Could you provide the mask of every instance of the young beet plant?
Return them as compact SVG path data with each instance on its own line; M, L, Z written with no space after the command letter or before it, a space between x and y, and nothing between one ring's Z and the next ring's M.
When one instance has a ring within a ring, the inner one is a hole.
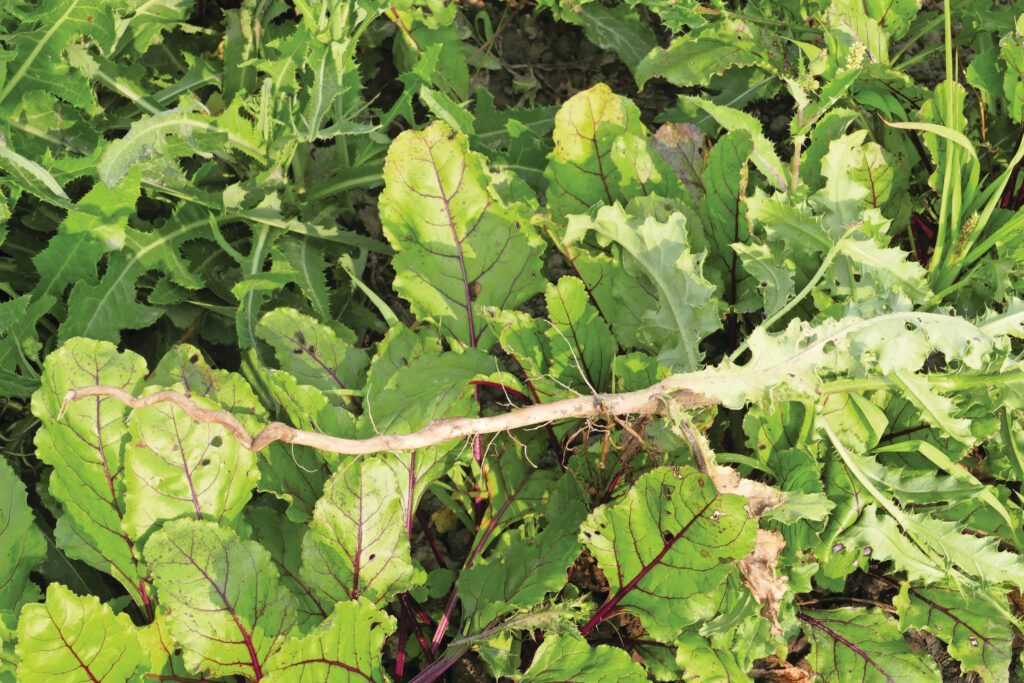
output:
M82 571L76 585L53 579L42 596L30 576L48 552L11 467L1 468L12 494L5 509L4 666L18 680L436 680L462 661L518 681L635 681L704 677L748 680L756 659L783 652L803 632L807 665L826 680L939 680L934 660L907 647L901 633L910 627L936 633L965 667L998 679L1009 671L1013 624L1007 594L1024 586L1019 507L957 462L968 450L1008 444L1021 406L1018 388L1024 374L1010 344L1024 330L1024 303L1013 301L972 321L899 304L927 289L925 271L884 239L888 223L868 199L858 168L881 162L854 132L817 151L822 186L802 202L768 183L746 197L756 143L745 131L722 136L695 173L671 166L700 137L682 126L673 151L645 133L634 104L598 85L569 99L556 118L545 209L516 175L493 168L442 122L399 135L388 153L380 215L395 257L395 289L425 326L393 325L371 351L343 325L280 307L261 317L253 332L275 359L256 368L260 395L240 374L209 368L200 349L180 344L150 370L140 356L105 342L73 337L48 356L31 408L40 421L35 456L52 469L43 496L57 516L53 542ZM698 343L722 328L722 309L763 307L777 321L799 306L831 306L845 300L842 315L817 314L814 324L791 317L779 334L759 325L743 341L745 361L706 366ZM896 621L881 610L798 597L835 589L860 569L895 589ZM805 292L790 300L775 289L760 251L767 242L781 254L827 254ZM717 453L707 437L709 426L734 411L750 454ZM546 283L540 261L550 247L560 252L572 273ZM936 352L953 371L918 373ZM537 317L519 309L538 294L547 313ZM723 239L715 229L739 220L744 228Z

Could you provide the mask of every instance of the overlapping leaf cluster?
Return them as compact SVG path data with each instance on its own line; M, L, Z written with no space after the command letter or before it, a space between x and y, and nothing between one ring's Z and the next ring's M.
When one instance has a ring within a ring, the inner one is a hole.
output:
M636 104L600 82L547 109L499 108L486 90L471 91L473 69L501 67L471 36L469 6L431 1L244 2L211 20L212 3L42 0L4 8L0 58L0 388L17 419L5 423L4 501L0 514L0 680L436 680L467 657L493 677L523 681L746 680L787 654L823 680L941 680L935 660L903 641L911 629L934 635L963 669L1002 682L1020 665L1018 603L1024 580L1021 500L1024 305L1021 295L1021 30L1010 6L922 9L915 2L747 2L741 11L699 2L537 3L619 57L642 87L660 77L688 92L651 127ZM666 378L717 405L688 414L668 399L656 414L570 419L411 450L354 456L277 443L253 454L220 425L196 422L170 402L135 410L99 395L64 405L67 391L102 384L140 396L170 388L235 417L252 434L273 420L349 439L419 430L438 418L485 416L560 399L642 389ZM363 88L381 58L394 61L400 87L378 102ZM922 84L907 69L946 50L946 81ZM753 115L771 103L788 105L781 130ZM973 48L964 76L973 100L950 65L956 47ZM342 227L371 215L364 232Z

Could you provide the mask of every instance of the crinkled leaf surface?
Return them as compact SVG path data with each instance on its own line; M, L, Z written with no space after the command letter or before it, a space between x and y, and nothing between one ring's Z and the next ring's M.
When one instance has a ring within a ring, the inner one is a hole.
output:
M660 76L678 86L707 85L713 77L735 67L764 64L766 56L774 52L765 45L759 45L759 29L755 23L733 18L707 25L704 30L692 32L674 38L667 48L656 48L650 51L635 69L635 77L638 84L642 85L652 78Z
M0 94L0 100L5 116L18 109L24 96L35 89L52 92L75 107L90 110L96 106L95 95L83 75L69 68L62 54L71 42L86 35L101 49L107 51L112 49L117 38L112 7L101 0L73 0L69 2L50 0L35 6L11 6L24 28L12 34L5 48L13 60L6 66L7 76Z
M145 571L131 537L121 529L126 510L124 498L125 488L124 451L129 436L125 418L129 409L112 399L98 397L85 399L70 404L61 419L57 420L67 390L96 385L112 385L132 393L146 374L144 359L130 352L121 353L110 343L75 338L46 358L41 388L33 395L32 411L44 423L34 438L38 457L53 468L48 491L63 505L64 515L58 519L57 540L69 555L116 577L140 605L147 601L143 579Z
M413 573L403 501L396 494L400 489L396 474L381 458L353 461L338 471L325 486L324 496L317 504L302 547L303 565L301 576L313 590L318 599L330 603L365 596L379 605L385 604L397 593L412 588Z
M114 189L98 183L80 199L61 224L56 235L51 238L46 248L33 258L33 263L41 278L33 293L34 298L48 295L61 296L68 284L80 281L96 282L97 278L97 263L104 254L122 248L129 217L133 215L140 195L140 174L134 172Z
M889 619L879 609L842 608L828 611L806 611L799 614L804 623L804 630L810 640L812 650L807 658L814 671L826 680L861 681L868 683L907 680L941 680L934 661L925 653L914 653L908 647L894 621Z
M380 212L385 234L397 254L393 260L397 275L394 285L419 317L437 320L449 338L465 347L477 347L486 331L481 308L487 305L513 309L542 288L541 263L523 221L514 208L505 205L494 193L484 157L468 150L468 140L439 121L421 131L405 131L391 145L385 166L386 187L380 198Z
M566 681L586 681L596 683L626 682L631 683L641 683L648 680L642 665L632 661L624 650L604 645L593 647L581 638L570 635L556 635L547 637L537 650L530 668L517 680L523 683L556 683Z
M700 340L721 326L717 303L713 298L714 288L702 275L703 257L692 253L687 242L686 219L682 213L673 213L664 219L642 213L638 216L617 205L600 208L594 219L582 219L571 226L567 239L583 236L589 228L602 237L616 242L627 255L623 256L622 267L637 280L648 294L645 300L628 302L635 309L645 310L642 319L643 325L638 331L645 349L659 350L658 361L679 371L693 371L700 367L702 355L698 350Z
M8 463L4 459L0 463L0 491L4 492L0 500L0 610L11 610L15 612L25 603L38 599L40 594L38 589L29 579L29 572L35 569L46 555L46 540L36 523L27 502L25 486Z
M145 555L167 617L169 633L185 648L185 664L193 673L206 672L213 676L240 675L257 681L264 675L268 658L281 647L295 623L295 599L288 591L281 589L278 573L268 552L256 542L240 539L234 531L207 521L181 519L167 523L146 542Z
M908 579L936 583L945 581L954 567L965 573L966 577L959 575L961 580L973 580L985 585L992 583L1024 587L1024 559L1013 553L999 550L997 538L982 538L962 533L957 524L911 511L902 511L899 525L890 515L878 515L874 505L870 505L864 511L858 521L843 538L847 545L870 549L870 553L877 560L892 560L896 567L907 572ZM939 554L948 565L940 567L926 554L930 551Z
M963 318L923 312L888 313L864 319L849 315L840 320L827 320L816 326L794 319L785 331L773 335L760 326L747 337L752 357L742 368L723 364L708 373L707 378L712 380L702 385L701 392L720 398L725 406L738 408L783 388L809 396L820 382L819 371L827 367L831 373L862 376L870 370L888 374L901 370L917 372L933 351L941 351L947 359L962 359L966 367L977 368L997 340Z
M160 522L186 516L230 525L248 501L259 478L255 454L243 446L221 425L194 422L183 410L171 403L162 403L135 410L131 422L131 438L126 455L126 512L122 527L137 540ZM222 406L194 395L192 400L203 408L217 410ZM176 385L173 389L181 391L183 387Z
M136 293L136 285L140 277L149 270L161 270L177 285L190 289L199 289L203 284L180 253L183 242L202 236L209 227L209 217L188 204L182 204L163 225L149 232L126 228L124 248L108 257L105 273L98 283L80 281L75 283L68 299L68 319L60 328L61 343L76 335L113 341L118 340L122 330L146 327L162 315L164 309L139 303Z
M114 615L109 606L101 604L96 596L79 596L55 581L48 586L44 604L29 604L23 609L19 620L16 652L21 659L17 671L19 681L51 681L58 683L89 681L96 683L120 683L133 678L137 668L145 663L143 651L136 628L126 614Z
M389 680L382 663L384 641L396 629L395 619L379 609L369 600L361 598L357 600L339 602L329 617L311 633L301 638L292 638L269 660L266 681L284 683L297 680L336 681L340 683L370 681L381 683Z
M684 626L713 615L716 606L711 594L733 569L732 560L745 556L753 546L757 524L744 509L746 499L732 494L718 495L709 479L693 469L662 467L640 477L621 502L597 508L581 526L580 539L597 560L609 583L610 601L635 613L653 637L664 642L674 640Z

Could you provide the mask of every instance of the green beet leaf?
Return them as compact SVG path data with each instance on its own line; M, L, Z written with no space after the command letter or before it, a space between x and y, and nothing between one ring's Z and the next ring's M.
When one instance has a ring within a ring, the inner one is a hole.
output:
M115 616L109 606L101 604L96 596L79 596L57 582L49 584L44 604L29 604L22 610L18 626L18 643L15 651L21 659L17 671L18 681L52 681L56 683L76 683L80 681L126 681L133 678L137 670L146 664L138 633L128 616L124 614Z
M350 462L337 472L326 485L324 495L317 504L302 546L303 563L301 577L312 588L317 599L328 604L364 596L379 605L386 604L395 594L412 588L414 575L410 554L406 512L401 498L395 494L401 490L396 473L380 458Z
M482 306L514 308L542 288L541 263L522 217L495 196L483 156L469 151L465 135L452 133L444 123L436 122L420 132L405 131L390 147L385 168L386 187L380 198L381 218L387 238L397 253L394 263L397 274L394 286L420 318L434 318L451 341L463 347L487 346Z
M305 530L305 526L292 520L276 510L270 508L249 506L244 515L251 529L253 539L257 541L269 552L281 578L281 582L296 597L296 618L298 627L304 634L323 621L330 614L331 604L316 597L312 588L300 575L302 563L302 541Z
M46 540L34 520L32 512L27 503L25 486L8 463L0 460L0 490L5 492L0 509L0 576L6 577L0 583L0 610L11 610L16 613L22 604L38 599L39 591L29 579L29 574L46 556Z
M601 318L598 311L589 302L584 283L577 278L563 277L555 284L549 284L546 293L546 299L549 319L551 323L544 332L550 352L550 363L553 369L557 369L559 380L581 392L592 393L606 391L610 385L612 360L617 350L617 345L606 322Z
M123 404L114 400L94 397L72 403L58 420L65 394L68 390L95 385L109 385L133 392L143 379L146 369L143 358L131 352L119 353L111 343L75 338L49 355L45 362L41 388L33 395L32 411L44 423L34 438L38 457L53 468L49 483L49 493L63 505L64 514L58 520L56 532L58 544L71 556L111 575L125 587L140 606L148 606L144 567L131 537L121 529L126 514L124 452L129 436L125 418L129 411Z
M723 136L710 151L701 180L706 194L700 205L701 218L704 225L704 237L708 247L708 255L705 264L705 276L713 282L719 283L722 296L726 303L740 312L754 311L758 303L754 291L755 284L747 271L740 267L740 255L731 245L750 246L751 238L750 226L746 214L745 198L748 175L747 162L753 150L753 143L747 131L737 131Z
M255 454L243 446L221 425L196 423L174 404L167 402L134 411L131 422L132 438L128 446L125 461L126 500L127 510L121 527L135 539L141 538L151 529L162 522L184 516L229 524L241 513L260 477ZM223 409L217 403L194 395L191 399L203 408L214 410ZM170 389L181 391L184 387L177 385Z
M712 646L707 639L691 631L685 631L677 642L676 663L684 669L686 673L684 680L693 680L710 683L744 683L753 681L737 661L737 653L726 648Z
M665 642L673 641L685 625L714 615L717 601L711 596L734 568L730 561L743 557L752 549L757 525L744 508L746 499L732 494L718 495L708 477L692 469L662 467L640 477L621 502L597 508L581 526L580 539L596 559L608 580L610 596L594 618L606 614L616 607L634 611L653 638Z
M565 102L556 115L554 133L555 148L550 154L545 176L550 183L547 192L548 207L556 217L563 218L571 214L587 213L592 206L628 200L621 190L622 177L619 169L609 156L617 138L625 132L641 138L647 138L647 131L641 122L639 109L627 98L614 94L607 85L600 83L591 88L576 94Z
M857 681L867 683L889 683L895 680L934 681L942 680L934 661L925 653L914 653L909 649L895 623L877 609L842 608L828 611L806 611L798 614L811 645L811 651L807 658L814 672L828 680Z
M270 682L288 683L307 680L328 681L341 683L370 681L380 683L390 680L384 670L382 657L385 639L396 629L395 619L376 607L370 600L362 599L339 602L329 617L311 633L301 638L291 638L268 662L268 674L263 680Z
M902 631L912 628L926 630L947 643L949 654L962 663L962 671L976 671L988 682L1008 681L1012 650L1012 630L999 606L1007 600L1002 591L991 591L989 596L966 594L954 586L913 586L907 582L901 582L899 594L892 600L899 614L899 626Z
M352 407L354 399L347 392L361 389L368 361L366 351L355 346L356 338L354 332L336 324L332 328L291 308L277 308L262 317L256 330L257 335L272 346L281 369L290 373L300 384L308 384L330 395L340 393L344 398L340 403Z
M515 680L524 683L557 683L563 681L586 681L596 683L642 683L648 680L643 667L633 661L624 650L604 645L593 647L580 637L569 635L553 635L547 637L537 650L530 668Z
M494 551L487 557L462 571L456 583L467 620L478 631L487 627L491 621L505 612L530 608L540 603L547 593L561 590L565 584L567 571L579 553L577 539L580 524L586 516L586 510L573 486L566 486L572 478L564 477L557 494L551 497L546 512L548 524L538 535L524 538Z
M242 540L232 530L208 521L181 519L167 524L151 536L146 545L145 556L167 617L169 634L185 649L184 663L192 673L206 672L212 676L240 675L253 680L260 680L266 671L267 659L280 648L295 624L295 599L288 591L281 589L277 570L269 553L256 542Z

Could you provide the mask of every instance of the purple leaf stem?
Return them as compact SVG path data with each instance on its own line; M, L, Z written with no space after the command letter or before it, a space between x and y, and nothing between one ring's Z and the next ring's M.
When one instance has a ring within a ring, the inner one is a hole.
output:
M635 577L617 591L614 596L610 596L585 625L580 630L581 635L585 635L601 622L616 612L617 605L629 592L633 590L653 567L660 563L662 559L669 551L676 542L685 536L689 529L718 498L716 497L708 501L702 509L676 534L669 539L659 553L637 573Z
M405 677L404 673L406 653L407 636L409 617L409 612L403 601L400 608L396 659L395 666L395 678L399 683L403 682Z
M410 683L429 683L435 680L441 676L452 666L462 658L470 649L470 645L461 645L443 658L429 665L410 681Z
M463 571L471 567L475 559L482 551L507 509L516 499L531 477L532 471L524 477L519 489L509 495L499 511L492 518L490 523L464 562L462 567ZM455 607L458 602L458 589L453 587L448 603L438 624L431 642L430 653L436 653L448 627Z
M417 509L415 513L415 518L419 523L426 539L438 563L441 568L447 568L446 562L429 528L429 521L421 510Z
M417 613L410 603L411 597L407 594L400 594L399 599L401 603L402 613L406 617L405 626L411 626L414 635L423 651L427 662L430 663L434 659L430 652L430 645L420 627L419 621L413 616ZM404 639L400 644L399 651L404 654Z
M435 626L434 621L431 616L427 613L417 600L410 593L405 593L403 599L405 600L412 611L424 625L431 626Z
M797 612L796 616L801 620L822 631L837 642L843 645L862 658L865 662L870 664L876 669L889 681L894 681L869 655L847 639L828 627L822 622L802 612Z
M530 401L529 397L523 393L513 388L507 386L499 382L488 381L484 380L475 380L470 382L471 385L478 386L488 386L494 388L499 389L508 394L511 394L525 401Z

